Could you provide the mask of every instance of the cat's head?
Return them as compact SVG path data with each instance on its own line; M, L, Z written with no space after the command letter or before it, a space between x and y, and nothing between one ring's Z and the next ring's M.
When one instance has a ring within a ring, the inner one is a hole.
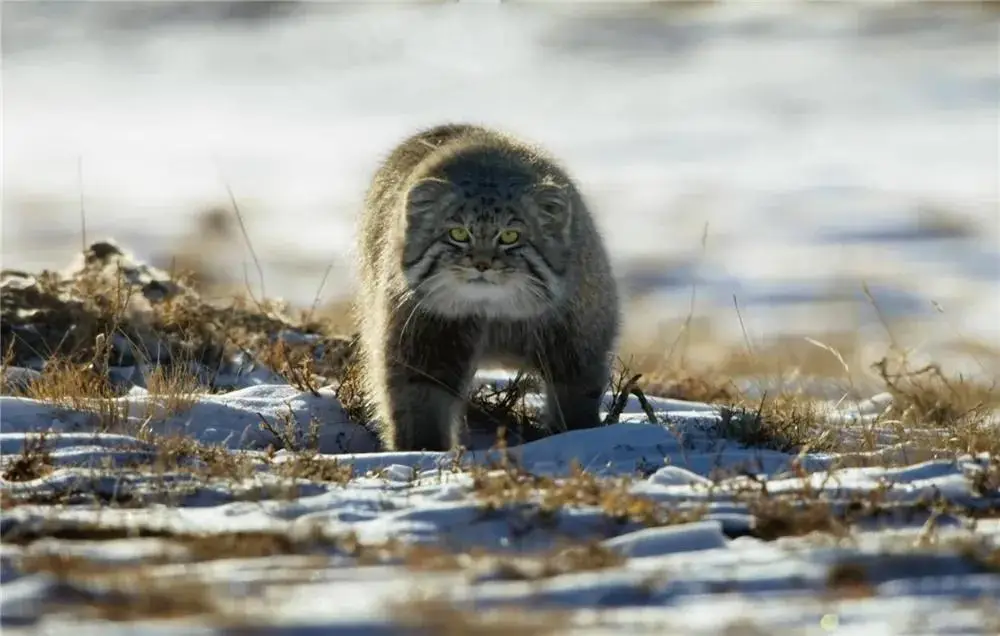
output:
M524 319L547 312L563 294L574 199L572 185L557 183L551 176L538 177L532 165L519 165L508 157L500 164L488 150L478 155L473 151L451 157L413 181L403 197L405 232L402 266L407 282L424 310L446 316L482 315L493 318Z

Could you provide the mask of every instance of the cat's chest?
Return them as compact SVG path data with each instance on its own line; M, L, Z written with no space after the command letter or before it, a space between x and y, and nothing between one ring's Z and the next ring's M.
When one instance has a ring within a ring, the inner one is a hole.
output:
M522 322L498 322L484 325L481 346L481 358L483 363L504 367L513 366L519 366L527 362L535 346L536 336L534 323Z

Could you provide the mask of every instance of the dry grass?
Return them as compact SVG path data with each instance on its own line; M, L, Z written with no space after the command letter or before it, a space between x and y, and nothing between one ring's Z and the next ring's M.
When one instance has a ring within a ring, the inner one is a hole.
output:
M374 409L363 389L362 371L357 352L357 335L351 338L349 347L345 349L343 362L335 375L336 396L345 412L352 421L366 426L373 417Z
M151 439L156 447L155 455L148 461L129 467L145 474L164 477L180 473L196 475L206 484L216 479L230 484L243 482L262 472L279 477L284 481L271 485L253 488L238 495L239 500L272 499L292 499L300 495L300 481L344 485L355 477L353 466L321 455L313 448L292 449L291 455L280 460L271 452L264 454L250 454L231 451L223 447L203 444L189 437L176 435ZM187 485L180 488L181 493L193 486Z
M48 402L57 406L80 412L94 414L97 430L106 431L115 431L124 429L127 421L127 406L115 401L116 396L108 381L107 376L96 369L92 363L76 363L51 358L47 363L39 378L30 384L25 393L25 397Z
M100 577L99 582L107 588L98 593L81 585L67 586L71 600L52 604L48 611L79 609L83 617L115 622L209 618L216 622L230 624L243 622L229 619L217 603L214 589L192 577L165 580L142 572L120 573Z
M809 499L797 497L777 497L760 494L747 501L749 510L753 516L754 526L750 534L756 538L767 541L771 541L785 537L796 537L819 533L839 537L848 536L850 524L864 517L876 516L877 512L873 510L853 514L837 511L835 507L821 498Z
M747 447L760 448L789 452L807 449L814 452L832 451L839 447L832 428L824 427L824 421L815 402L795 395L781 394L771 400L766 393L755 408L749 408L746 403L723 407L720 412L721 420L717 429L721 436L735 441Z
M146 375L145 382L151 398L143 411L130 409L129 403L121 399L118 391L109 383L108 375L92 363L84 364L58 360L50 360L40 375L23 393L24 397L47 402L58 407L92 415L96 430L103 432L121 432L143 436L143 429L152 422L180 415L190 409L207 390L188 369L178 366L156 366Z
M487 384L478 387L470 396L467 415L467 424L470 429L493 431L502 444L508 432L515 432L522 442L530 442L554 433L540 417L540 411L527 404L528 395L541 389L541 384L538 378L524 373L518 373L511 380L498 386Z
M314 320L306 322L292 318L289 307L280 302L257 300L245 294L234 295L221 302L208 302L198 294L190 276L184 272L164 273L134 262L113 243L103 242L93 244L83 256L81 264L67 276L47 271L32 278L4 271L2 347L9 363L24 366L39 360L54 360L70 369L88 365L98 374L111 365L141 363L161 367L152 384L177 387L178 383L190 382L190 372L184 373L195 362L210 371L218 369L226 355L250 351L261 361L265 358L277 372L287 372L293 382L312 382L298 354L300 348L324 346L327 354L321 361L329 370L338 368L350 340L327 330L330 325ZM281 345L280 332L313 333L315 342L302 345Z
M146 388L160 403L166 413L173 415L184 413L195 405L201 397L207 393L207 389L201 385L197 377L190 369L177 365L166 367L158 365L145 378Z
M213 305L200 298L190 276L143 279L132 263L111 244L98 243L91 246L76 273L68 278L45 272L30 285L5 291L4 328L5 366L34 357L48 360L41 378L26 391L29 396L95 414L101 430L127 430L123 403L112 401L119 390L107 381L107 367L127 359L152 365L145 381L159 405L156 413L131 414L140 421L182 412L213 385L201 385L192 368L216 369L225 356L240 351L270 368L301 390L317 395L320 387L332 384L352 420L367 426L373 413L361 386L349 300L313 307L293 319L289 306L243 294ZM673 335L663 331L654 342L626 340L619 354L630 361L618 369L611 386L622 399L635 394L643 404L645 394L718 404L721 408L720 435L748 446L790 451L872 451L879 442L875 434L859 444L825 421L818 400L794 384L813 375L845 387L842 400L849 404L868 393L873 379L894 397L894 405L881 424L896 428L896 436L947 453L997 450L995 410L1000 403L995 389L964 378L950 378L934 365L913 370L898 356L876 362L875 375L867 374L866 350L855 334L824 334L818 338L787 338L735 347L714 353L715 364L698 363L699 340L712 340L712 334L693 316L693 311ZM527 442L549 434L523 398L538 382L522 374L504 388L481 387L470 399L469 426L517 433ZM17 324L46 324L39 337L27 342ZM289 448L298 448L305 442L287 437L287 431L275 430L276 437ZM617 422L624 400L610 405L607 423ZM283 338L282 331L312 334L308 337ZM22 305L38 308L25 316L14 310Z
M483 510L488 513L519 504L537 505L539 520L542 524L563 508L591 506L597 507L610 518L620 523L630 521L649 526L672 525L700 519L705 510L681 510L664 507L649 499L635 495L628 490L632 480L628 478L600 478L574 464L570 476L560 479L534 475L511 466L497 470L474 469L473 493Z
M511 634L526 636L547 636L563 633L570 625L570 616L568 612L536 610L527 611L517 608L495 609L485 611L462 608L443 599L416 596L393 605L390 615L395 624L407 634L434 636L507 636Z
M100 568L143 567L173 563L198 563L228 559L249 559L283 555L322 555L336 552L349 553L352 544L348 539L341 537L329 537L317 529L299 534L259 531L209 533L189 533L142 525L124 526L70 523L64 524L53 523L37 532L13 533L3 539L8 544L28 546L40 539L55 539L74 542L85 541L106 541L137 538L155 538L164 540L164 551L146 557L144 561L131 566L107 565L81 557L61 555L27 553L18 567L25 572L51 571L56 573L89 572ZM170 548L181 548L183 556L178 559L176 550Z
M576 572L599 570L619 566L625 561L620 555L596 543L563 546L539 552L511 554L478 549L462 552L438 545L404 543L395 539L377 543L362 543L353 532L330 537L317 526L308 532L295 534L260 531L193 534L140 526L131 527L77 524L53 525L41 532L15 534L4 538L8 544L27 546L28 550L19 561L18 568L25 573L48 572L63 575L106 573L120 569L136 569L175 563L195 564L230 559L252 559L289 555L316 556L315 568L328 566L326 557L338 555L355 559L358 565L398 564L414 571L462 571L503 580L539 580ZM164 550L146 556L142 562L125 565L115 565L73 555L31 552L31 545L41 538L69 541L105 541L130 538L158 538L164 541Z
M45 320L64 332L58 342L25 341L5 324L5 367L34 356L48 359L40 378L29 386L25 395L96 415L99 430L130 431L157 448L149 460L128 468L152 474L193 473L207 480L243 481L262 468L289 480L286 496L295 496L297 480L344 484L354 477L353 467L317 454L318 421L303 435L294 419L265 426L292 455L285 461L233 453L184 437L156 437L149 425L152 412L129 420L107 377L108 367L125 359L152 364L145 383L160 405L159 416L184 412L210 387L199 383L192 365L218 365L224 355L240 350L280 374L304 392L315 394L331 382L351 418L367 424L371 411L361 388L355 341L343 328L350 323L349 304L311 310L292 321L288 307L243 295L217 307L204 303L179 276L168 282L138 284L114 254L102 256L92 247L81 273L69 280L43 273L34 286L5 298L5 320L14 305L33 299ZM819 401L802 389L780 388L813 375L843 384L848 404L861 394L864 351L855 339L828 334L816 339L784 339L771 343L750 343L725 351L714 365L694 364L690 337L698 322L689 318L682 327L687 332L652 343L627 343L621 354L630 361L617 367L607 424L617 421L630 394L644 403L646 394L719 404L719 436L750 447L792 452L874 450L880 442L875 435L852 441L826 420ZM892 407L876 423L929 453L1000 452L996 413L1000 403L995 387L962 377L950 377L935 365L916 367L896 348L873 365L874 380L893 397ZM629 478L601 479L577 466L565 480L541 477L519 470L508 457L498 470L473 469L473 495L487 514L526 504L535 512L530 522L547 525L561 509L587 506L599 509L611 520L657 527L702 519L705 509L668 507L631 493ZM767 540L816 532L842 536L855 521L885 514L883 502L873 500L837 507L815 491L779 496L755 486L734 494L755 515L754 535ZM482 387L470 399L469 425L495 427L503 451L505 431L517 431L525 441L549 434L539 424L538 413L526 405L526 395L539 389L536 379L522 374L501 388ZM611 555L579 545L571 550L517 561L492 560L507 576L529 578L615 563ZM361 546L342 538L336 547L363 560L401 559L412 567L466 568L469 563L438 549L397 545ZM220 537L203 538L206 555L286 553L301 548L271 537L243 537L230 546ZM5 466L4 479L24 481L43 476L53 468L44 445L29 445ZM1000 463L995 459L970 480L974 491L987 496L1000 491ZM311 338L282 339L281 331L313 334ZM755 385L780 387L752 393L745 388ZM165 351L151 350L149 342L164 343ZM19 503L5 496L3 507ZM487 554L471 560L481 565ZM188 537L188 547L201 545Z
M683 369L674 367L661 358L647 353L641 356L631 356L630 362L622 368L642 375L639 385L645 393L665 398L708 403L734 403L741 394L731 377L711 369L701 370L694 367Z
M199 618L222 624L237 624L243 621L221 607L217 590L195 576L164 576L154 568L164 561L156 558L150 563L127 565L96 562L83 557L52 554L28 555L19 562L21 571L28 573L43 572L52 576L61 584L61 593L58 598L46 601L46 612L69 612L88 618L115 622L164 621Z
M962 377L947 377L936 364L927 365L914 369L905 356L884 357L873 365L894 400L886 417L899 427L904 436L917 439L920 443L963 453L989 452L994 455L1000 454L1000 393L995 381L989 384Z
M993 574L1000 575L1000 547L989 543L981 538L952 541L947 547L955 550L971 562L977 564L984 570Z
M251 476L262 462L256 456L232 452L224 447L204 444L190 437L179 435L158 436L148 435L145 439L155 447L155 453L148 461L131 465L131 469L152 474L164 474L182 472L195 474L208 480L216 478L234 481L240 481Z
M770 492L765 481L748 472L741 475L719 473L705 492L706 499L694 500L684 505L665 505L632 492L633 477L598 477L575 464L569 477L558 479L533 475L508 462L497 469L473 468L473 494L486 514L518 511L522 527L519 532L553 528L557 522L556 514L566 509L596 507L614 523L632 522L648 527L682 524L703 519L713 501L727 501L745 505L753 520L749 535L767 541L816 533L845 538L859 522L909 522L931 515L949 514L972 518L990 517L996 513L996 507L968 507L938 499L919 500L910 504L896 504L889 495L893 485L887 482L870 492L846 497L830 496L824 484L814 485L799 461L792 463L792 476L801 480L799 488L778 493ZM982 472L969 477L971 489L994 498L998 491L999 461L986 466Z
M970 488L972 492L984 497L1000 497L1000 455L995 454L990 456L989 460L979 473L974 474L970 478Z
M47 436L44 432L38 435L26 437L21 451L15 458L7 460L2 476L2 480L21 482L34 480L44 476L53 470L53 464L47 442Z
M96 526L90 529L79 527L72 533L54 537L75 540L104 540L137 536L159 536L184 549L185 558L169 557L166 550L139 563L122 564L94 561L85 557L50 553L26 554L15 563L23 573L49 573L64 585L59 604L51 604L49 611L75 611L87 617L113 621L164 620L199 618L230 626L247 623L250 613L233 611L217 589L192 574L170 574L159 568L173 563L204 563L227 559L251 559L282 555L313 555L320 557L335 552L356 558L359 564L399 563L413 570L482 571L485 562L498 577L519 580L536 579L618 565L621 559L597 546L570 547L545 554L514 557L483 553L475 556L461 555L435 547L412 546L397 542L363 546L352 536L327 538L318 533L298 538L276 533L228 533L205 535L189 535L164 532L117 532ZM559 625L551 614L540 612L527 616L505 613L470 614L425 602L402 602L392 612L400 627L437 634L498 634L516 626L531 634L546 634ZM312 570L329 566L325 558L320 558L312 565ZM301 579L307 581L310 568L306 566Z
M356 476L352 465L342 463L335 459L328 459L309 451L303 451L295 454L292 458L274 465L274 472L284 477L292 479L303 479L316 482L330 483L345 485Z
M638 386L649 395L716 404L722 407L721 435L745 445L787 451L811 450L849 453L873 451L886 442L875 431L891 432L897 443L908 443L931 456L1000 451L1000 395L995 382L987 382L991 369L1000 369L1000 350L959 340L948 347L953 359L972 360L983 372L975 378L946 373L939 364L914 364L915 352L902 348L903 336L892 326L883 322L888 345L877 351L856 332L819 334L815 337L780 337L764 342L751 342L747 335L742 345L720 345L716 334L691 316L672 330L664 328L651 340L625 339L619 355L628 362L626 373L639 375ZM840 391L832 397L841 406L852 406L875 393L885 392L892 396L892 407L865 430L860 430L862 439L846 434L843 425L826 420L830 395L816 396L810 388L817 384ZM868 291L871 304L878 306Z
M597 543L591 542L557 549L543 555L520 555L516 557L505 556L489 559L486 571L491 577L502 580L531 581L556 577L571 573L595 571L621 566L626 561L621 555Z
M836 599L851 599L868 598L876 595L875 587L870 581L867 569L863 564L854 562L840 562L831 566L827 573L826 586L828 593Z

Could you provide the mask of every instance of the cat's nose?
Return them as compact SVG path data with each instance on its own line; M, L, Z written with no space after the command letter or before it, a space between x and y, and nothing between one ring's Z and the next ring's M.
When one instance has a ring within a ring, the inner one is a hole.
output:
M484 272L491 268L490 262L485 261L476 261L473 266L480 272Z

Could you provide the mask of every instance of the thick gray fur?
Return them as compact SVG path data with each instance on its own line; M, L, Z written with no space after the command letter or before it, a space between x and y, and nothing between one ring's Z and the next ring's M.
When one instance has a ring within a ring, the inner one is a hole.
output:
M618 294L605 248L584 200L566 172L541 150L508 135L477 126L452 123L419 132L397 146L376 173L367 196L358 243L361 285L357 306L365 392L374 406L385 448L399 450L446 450L456 444L474 373L482 366L507 366L538 372L546 384L548 424L557 430L596 427L619 322ZM504 228L520 230L520 241L514 246L501 245L499 237ZM469 230L468 242L456 242L448 229L459 224Z

